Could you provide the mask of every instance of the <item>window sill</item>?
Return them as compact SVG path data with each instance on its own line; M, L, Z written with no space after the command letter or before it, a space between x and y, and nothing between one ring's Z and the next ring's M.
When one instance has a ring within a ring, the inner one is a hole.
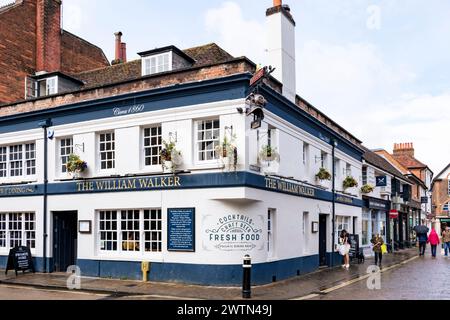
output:
M188 171L195 171L204 170L223 169L224 167L224 165L220 163L203 163L205 164L200 163L198 164L196 164L192 167L187 168Z
M0 180L0 186L17 185L24 185L33 183L37 183L37 178L29 178L31 179L6 180Z

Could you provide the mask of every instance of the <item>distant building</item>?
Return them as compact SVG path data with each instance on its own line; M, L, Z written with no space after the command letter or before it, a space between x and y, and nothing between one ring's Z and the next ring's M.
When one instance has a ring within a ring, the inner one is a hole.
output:
M433 181L432 192L432 199L433 213L441 224L444 222L450 227L450 163L438 174Z
M109 66L108 60L101 49L81 38L61 28L61 0L12 0L10 4L0 7L0 105L30 98L56 94L65 91L80 87L82 83L78 80L73 78L72 75L80 72Z

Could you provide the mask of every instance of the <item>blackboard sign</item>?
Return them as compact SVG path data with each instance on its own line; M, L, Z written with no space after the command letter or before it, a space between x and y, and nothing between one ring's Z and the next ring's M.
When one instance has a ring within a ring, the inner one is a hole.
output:
M167 243L168 247L168 251L195 252L195 208L168 208L168 241Z
M353 258L357 258L357 257L359 250L359 235L349 235L349 243L351 247L350 249L349 256L349 257Z
M31 270L34 274L35 270L34 265L31 253L30 248L22 246L14 248L10 250L7 263L5 274L7 274L8 270L15 270L16 276L19 270L23 272Z

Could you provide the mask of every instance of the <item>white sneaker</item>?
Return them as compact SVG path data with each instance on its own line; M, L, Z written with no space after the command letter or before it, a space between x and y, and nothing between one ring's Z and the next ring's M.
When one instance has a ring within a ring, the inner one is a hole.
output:
M350 265L346 265L345 268L348 270L350 267Z

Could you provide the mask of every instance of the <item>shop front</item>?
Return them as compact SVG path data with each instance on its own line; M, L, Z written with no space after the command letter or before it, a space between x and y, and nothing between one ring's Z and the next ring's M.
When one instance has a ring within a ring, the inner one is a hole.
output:
M369 256L373 254L371 247L371 240L375 235L379 234L386 241L388 241L389 236L389 226L387 222L388 221L390 206L390 201L374 198L363 196L363 201L364 205L362 215L362 242L361 240L362 247L366 256Z

